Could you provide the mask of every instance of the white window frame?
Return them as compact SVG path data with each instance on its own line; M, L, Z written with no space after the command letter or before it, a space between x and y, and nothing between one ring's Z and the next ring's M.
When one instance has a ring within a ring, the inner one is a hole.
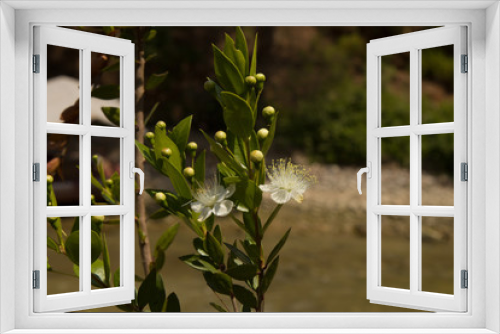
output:
M282 332L305 333L500 333L500 210L498 206L500 199L500 136L499 132L500 116L500 14L498 1L340 1L250 1L227 2L128 1L124 2L104 1L4 1L0 3L0 201L0 333L82 333L82 328L87 333L189 333ZM165 25L179 26L207 25L297 25L432 26L458 24L469 26L469 88L468 151L470 155L468 203L469 267L468 312L424 314L418 313L330 313L222 314L40 314L33 314L31 282L32 259L30 255L32 211L29 194L32 190L31 174L32 140L32 106L26 97L32 94L31 63L32 27L37 24L68 25Z

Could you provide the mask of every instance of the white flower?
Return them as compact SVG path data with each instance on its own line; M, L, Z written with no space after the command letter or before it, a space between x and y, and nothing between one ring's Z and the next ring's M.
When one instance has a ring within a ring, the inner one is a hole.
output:
M220 217L224 217L230 214L234 204L228 198L232 196L235 191L235 185L231 184L227 189L219 183L217 179L216 179L210 184L206 184L192 192L195 201L191 203L191 209L197 213L201 213L198 219L200 222L205 220L213 214Z
M301 203L303 199L303 194L315 181L315 177L310 175L308 171L301 166L292 164L291 162L281 158L276 165L273 161L272 169L266 173L270 179L270 183L258 186L264 192L268 192L271 194L271 198L278 204L285 204L293 198L297 202Z

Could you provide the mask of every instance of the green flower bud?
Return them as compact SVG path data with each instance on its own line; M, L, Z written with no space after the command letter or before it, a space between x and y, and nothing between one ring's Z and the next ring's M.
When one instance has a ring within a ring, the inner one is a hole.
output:
M162 202L166 200L166 195L164 193L160 192L159 192L155 194L155 200L158 202Z
M216 86L215 82L214 82L210 80L209 80L204 83L204 87L205 91L210 92L214 91Z
M264 157L263 152L259 150L255 150L250 153L250 159L253 163L258 164L262 162Z
M54 180L53 177L54 176L48 175L47 176L47 182L48 184L52 184Z
M258 130L257 135L258 139L262 141L266 139L267 138L269 133L268 129L264 128L260 128L262 129Z
M186 167L183 171L183 175L187 178L190 179L195 175L195 173L194 169L190 167Z
M107 179L106 181L106 185L109 187L113 185L113 181L111 179Z
M162 156L167 157L165 158L169 158L171 156L172 152L173 151L169 148L163 148L161 152Z
M154 138L155 136L153 132L148 132L145 134L145 138L149 140L155 139Z
M166 123L163 121L158 121L156 125L159 129L162 129L160 130L166 129Z
M91 202L94 202L95 201L95 197L92 193L91 195Z
M266 78L264 74L260 73L258 73L258 75L257 73L255 77L257 81L258 82L265 82L266 80Z
M252 76L248 76L245 78L245 82L248 86L252 87L256 85L257 83L257 81L256 77Z
M221 144L225 142L227 138L227 136L225 132L223 131L217 131L215 134L214 139L215 137L216 142L221 143Z
M92 161L97 164L98 160L98 155L97 154L92 156Z
M92 220L97 223L103 223L105 218L104 216L92 216Z
M192 153L196 151L198 147L196 142L189 142L187 145L187 150Z
M263 107L262 113L263 117L267 119L268 119L272 118L275 114L275 110L272 106L268 106L264 108Z

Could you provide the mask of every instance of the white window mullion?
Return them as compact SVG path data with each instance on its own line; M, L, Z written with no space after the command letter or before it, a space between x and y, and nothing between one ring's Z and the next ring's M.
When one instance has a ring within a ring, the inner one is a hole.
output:
M420 265L420 244L418 240L419 230L419 218L413 211L410 215L410 290L413 294L419 290ZM410 51L410 127L415 128L419 122L419 96L420 78L419 74L420 70L418 52L417 48ZM410 135L410 208L416 207L419 203L420 170L419 169L420 147L419 143L420 137L412 132Z

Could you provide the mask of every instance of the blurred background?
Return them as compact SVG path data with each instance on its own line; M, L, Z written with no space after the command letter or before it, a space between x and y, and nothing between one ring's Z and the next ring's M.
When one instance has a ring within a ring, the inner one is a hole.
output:
M356 192L356 171L366 165L366 45L371 40L426 29L430 27L243 27L248 43L252 46L256 32L259 36L257 72L265 73L267 79L260 107L272 105L281 113L271 158L292 157L293 162L306 165L319 182L306 193L303 204L292 203L284 207L274 225L270 227L267 248L271 248L291 225L292 232L284 249L278 273L266 297L266 312L391 312L408 310L371 304L366 298L366 197ZM160 119L170 128L188 115L193 115L192 138L200 148L209 148L198 129L212 134L224 128L220 105L202 88L207 76L214 78L212 43L222 47L225 31L234 37L233 27L147 27L155 32L155 37L146 42L146 77L168 71L166 79L145 94L145 113L155 109L146 126L150 131ZM422 51L422 123L453 122L453 47L442 47ZM422 220L422 286L425 291L453 293L453 218L431 218ZM192 252L192 231L182 224L178 234L167 254L163 274L167 289L178 294L183 312L212 312L209 302L216 300L200 275L177 258ZM453 205L453 135L422 136L422 203L428 205ZM71 110L78 98L79 56L76 50L53 47L48 51L48 122L78 122L78 117L68 121ZM409 54L382 56L382 126L409 125ZM409 217L382 217L382 285L409 289ZM409 204L409 137L382 139L382 204ZM78 136L49 136L48 161L53 162L54 190L59 205L78 205ZM75 291L75 281L66 258L54 256L50 261L55 271L49 274L49 293ZM110 139L94 138L92 152L102 158L107 179L119 171L119 144ZM114 126L103 114L102 107L118 107L120 101L92 98L92 124ZM77 29L134 40L133 28L81 27ZM153 245L164 230L176 222L176 218L148 220L148 231ZM170 188L169 181L146 165L146 188ZM116 258L119 247L118 229L106 226L111 255ZM226 238L243 237L231 221L222 219L220 224ZM100 83L119 84L117 73L111 71L99 77ZM146 200L148 216L159 207L148 196ZM140 255L136 248L136 274L143 277ZM268 198L263 205L264 216L274 208ZM91 311L120 312L115 306ZM106 67L116 64L118 59L106 59ZM211 166L215 166L215 160L209 153Z

